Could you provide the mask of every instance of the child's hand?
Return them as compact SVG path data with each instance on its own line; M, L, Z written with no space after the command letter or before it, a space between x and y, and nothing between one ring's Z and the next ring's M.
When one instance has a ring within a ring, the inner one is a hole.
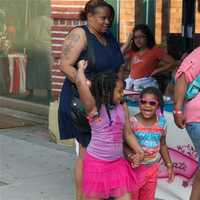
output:
M78 71L84 72L85 68L86 69L88 62L85 60L80 60L77 65L78 67Z
M167 167L168 177L168 182L171 183L174 181L175 177L173 169L173 166L169 166L171 167Z
M133 32L131 31L128 36L127 43L131 44L133 40Z
M151 76L154 76L160 73L160 69L155 69L151 74Z
M80 60L77 65L78 67L76 78L76 84L86 83L89 87L91 86L91 82L86 78L84 72L87 66L88 62L84 60Z
M138 167L140 164L141 160L141 156L137 153L138 154L129 153L128 156L128 160L130 161L132 169L133 168Z

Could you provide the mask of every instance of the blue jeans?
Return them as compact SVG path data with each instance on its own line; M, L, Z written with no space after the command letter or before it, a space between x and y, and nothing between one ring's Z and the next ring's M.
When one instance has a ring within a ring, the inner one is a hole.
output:
M186 128L189 135L191 139L197 153L198 159L198 166L200 170L200 122L189 122L191 123L187 123Z

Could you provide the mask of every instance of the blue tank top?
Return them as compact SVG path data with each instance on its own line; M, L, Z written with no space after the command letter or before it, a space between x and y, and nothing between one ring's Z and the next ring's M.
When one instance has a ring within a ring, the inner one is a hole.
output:
M110 71L115 71L116 73L124 62L123 57L121 53L119 44L111 33L112 32L107 32L105 33L105 37L107 42L106 46L102 45L98 40L95 35L91 34L87 26L82 26L83 29L89 33L95 56L95 73ZM64 82L60 96L59 110L58 115L60 138L63 139L67 139L72 138L76 136L76 134L79 134L78 131L73 125L71 120L69 106L71 101L72 87L72 82L66 77L64 81ZM77 61L84 59L87 60L87 51L85 50L83 51L82 51ZM89 77L93 74L93 68L90 66L88 66L86 72L86 76Z

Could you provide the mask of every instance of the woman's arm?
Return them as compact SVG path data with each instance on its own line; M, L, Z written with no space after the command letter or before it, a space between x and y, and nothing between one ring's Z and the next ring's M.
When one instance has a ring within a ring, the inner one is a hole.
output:
M69 33L65 39L63 46L63 48L61 58L61 63L60 70L63 71L66 76L73 82L75 82L76 75L77 71L74 66L80 54L86 47L87 42L86 40L86 36L84 30L81 28L75 28Z
M154 70L152 74L151 74L152 76L166 71L172 70L175 66L176 63L174 59L168 54L166 54L160 61L164 63L163 66L160 67Z
M187 87L187 82L184 74L182 74L176 81L174 92L174 119L177 126L182 129L185 127L185 118L182 111L184 104L184 98Z
M128 108L126 103L124 103L124 107L125 115L125 123L124 134L124 138L126 142L133 152L134 152L139 155L141 161L142 159L143 161L144 153L141 147L138 143L137 140L132 132L129 119L129 115Z
M87 65L87 61L82 60L78 62L78 68L75 82L80 96L81 101L84 105L84 109L85 108L88 115L92 117L97 112L96 107L95 101L90 91L90 85L91 87L89 80L87 80L85 76L84 71L86 69Z
M173 164L169 154L168 148L166 142L166 136L162 136L161 138L160 145L160 153L166 167L168 172L168 178L171 183L174 179L175 178L173 168Z

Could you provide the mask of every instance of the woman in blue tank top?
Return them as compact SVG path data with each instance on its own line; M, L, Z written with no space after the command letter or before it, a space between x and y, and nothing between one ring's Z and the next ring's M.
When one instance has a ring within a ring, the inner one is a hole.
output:
M60 97L59 110L58 114L59 122L59 128L61 140L62 139L76 138L80 145L80 150L79 155L76 162L75 169L75 174L76 190L77 200L81 199L81 188L80 188L82 176L82 157L85 150L90 141L91 133L89 132L84 132L79 130L75 127L73 125L70 114L70 105L73 89L73 83L75 82L76 72L77 74L76 64L78 61L83 59L87 60L87 46L86 31L89 37L93 50L95 57L95 72L94 71L94 67L90 66L87 67L86 76L91 77L94 73L109 71L113 71L117 73L121 76L121 71L120 69L124 61L120 49L119 45L116 40L113 36L108 30L111 25L114 15L114 11L111 5L101 0L91 0L86 3L84 11L80 15L81 19L87 21L87 26L84 26L75 28L69 33L64 42L63 51L61 61L61 69L66 75Z

